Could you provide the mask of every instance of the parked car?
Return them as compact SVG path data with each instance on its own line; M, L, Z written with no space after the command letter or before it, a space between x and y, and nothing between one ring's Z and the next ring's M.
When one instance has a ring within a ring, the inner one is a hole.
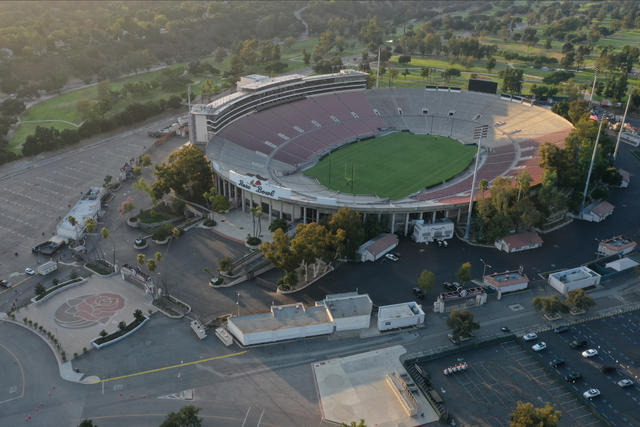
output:
M561 326L554 329L554 332L558 334L568 332L569 330L570 329L566 326Z
M506 333L510 332L510 328L506 326L502 326L504 327L501 327L501 331Z
M448 243L444 240L437 240L438 247L444 247L444 248L448 247Z
M461 284L458 282L453 282L452 285L454 286L455 290L459 290L463 288L462 284Z
M597 389L593 388L588 390L583 393L584 398L589 399L591 399L600 395L600 391Z
M28 267L29 268L25 268L25 273L30 276L31 276L35 275L35 271L32 268Z
M0 280L0 287L9 288L10 288L12 284L6 280Z
M587 341L583 340L579 340L573 339L569 344L569 346L573 349L577 349L585 347L587 345Z
M537 334L532 332L533 333L528 333L523 336L523 340L526 341L533 341L537 339Z
M579 372L571 371L573 372L569 372L564 378L565 381L569 382L574 383L582 378L582 376Z
M588 358L590 358L595 356L599 353L598 352L596 349L590 349L586 350L581 353L583 357Z
M633 381L627 378L624 378L616 383L619 387L624 388L632 386L634 383Z
M565 364L565 362L563 359L555 358L549 362L549 365L552 367L557 367Z
M386 258L390 260L395 262L399 261L399 258L395 255L391 253L387 253L386 255L385 253L385 258Z
M533 350L537 352L541 351L546 350L547 346L545 342L540 342L538 343L533 345L532 348Z
M425 295L424 291L422 289L415 287L417 288L413 288L412 291L414 295L417 299L423 299Z
M221 277L217 277L211 277L209 280L209 286L217 286L221 284L222 284L224 279Z

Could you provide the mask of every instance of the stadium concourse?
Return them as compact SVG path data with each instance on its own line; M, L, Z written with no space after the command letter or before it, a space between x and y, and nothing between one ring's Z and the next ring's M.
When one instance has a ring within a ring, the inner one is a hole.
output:
M207 106L195 106L192 110L192 125L195 129L195 143L204 146L215 171L217 188L236 206L248 211L250 206L260 206L267 219L282 218L288 221L320 221L344 205L367 215L374 215L388 223L391 231L408 233L410 221L422 219L432 222L447 217L459 222L467 208L473 172L473 164L447 181L396 200L363 194L345 194L328 188L303 173L327 154L344 145L398 131L451 137L463 144L474 144L474 129L480 125L488 125L488 137L483 139L477 178L492 181L499 176L514 177L526 169L533 179L533 184L540 182L542 171L539 165L539 146L546 141L561 146L572 128L570 122L546 109L532 105L516 97L465 91L455 88L415 89L364 89L366 74L352 71L338 73L311 78L293 75L276 81L262 76L250 76L251 85L240 85L228 103L233 104L220 114L221 102L215 101ZM391 163L388 168L402 167Z

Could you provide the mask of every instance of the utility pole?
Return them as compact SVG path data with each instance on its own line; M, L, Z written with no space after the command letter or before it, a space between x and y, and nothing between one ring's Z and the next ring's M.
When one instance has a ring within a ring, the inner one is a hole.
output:
M584 208L585 203L588 190L590 178L596 154L598 144L601 132L602 127L604 120L602 120L599 125L598 134L595 142L589 169L588 174L585 185L580 211L579 210L581 216Z
M595 68L593 84L592 83L592 88L589 100L589 107L591 107L592 103L593 96L596 83L597 77L599 71L599 67L597 65Z
M380 67L380 62L381 48L379 45L378 53L377 68L376 85L376 89L380 88L379 87L379 83Z
M622 132L623 132L624 127L629 106L632 95L633 89L632 87L629 92L628 98L625 109L622 121L619 132L618 133L617 140L613 156L614 162L616 159L619 148L620 141Z
M488 125L482 125L474 127L474 139L477 139L478 143L477 152L475 162L474 172L473 177L468 211L466 228L465 233L465 239L468 240L469 238L471 218L477 175L481 146L481 141L482 137L487 137L488 131Z

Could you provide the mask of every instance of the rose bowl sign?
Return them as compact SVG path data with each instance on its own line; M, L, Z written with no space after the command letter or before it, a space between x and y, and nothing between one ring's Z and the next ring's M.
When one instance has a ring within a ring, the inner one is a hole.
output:
M252 193L267 197L274 199L287 198L291 198L291 190L268 183L267 180L240 174L230 169L229 174L229 180L239 187Z

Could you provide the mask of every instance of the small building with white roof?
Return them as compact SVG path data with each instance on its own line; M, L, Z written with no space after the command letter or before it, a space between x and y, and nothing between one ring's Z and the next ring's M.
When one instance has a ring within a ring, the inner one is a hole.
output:
M327 308L335 326L335 331L366 329L370 327L371 315L373 304L368 294L359 294L356 292L343 293L327 295L324 300L316 303L316 306L323 306Z
M412 238L416 243L426 243L441 240L451 239L453 237L454 229L454 223L449 219L442 219L444 220L439 220L429 223L424 223L424 221L420 220L415 223Z
M580 214L580 218L587 221L592 222L601 222L609 216L614 212L615 206L605 200L600 202L595 202L587 206L583 210Z
M227 330L243 345L249 345L293 339L304 337L331 334L334 329L334 324L329 311L325 306L314 306L305 308L303 303L292 303L294 304L272 306L270 312L260 314L232 317L227 321Z
M96 219L101 208L101 200L104 195L104 187L93 187L80 199L61 221L56 228L56 235L67 240L78 240L83 237L85 231L86 219L91 218ZM68 219L72 216L76 221L76 226L72 225Z
M594 286L600 283L601 276L599 274L585 266L581 266L571 269L565 270L550 274L548 278L548 283L557 290L557 291L566 296L571 291L578 289Z
M499 296L505 293L518 291L526 289L528 287L529 279L524 273L518 270L513 270L500 273L494 273L489 275L485 275L483 279L484 284L498 292Z
M380 331L388 330L419 325L425 322L425 314L420 305L413 301L404 303L382 306L379 307L378 313L377 326Z

